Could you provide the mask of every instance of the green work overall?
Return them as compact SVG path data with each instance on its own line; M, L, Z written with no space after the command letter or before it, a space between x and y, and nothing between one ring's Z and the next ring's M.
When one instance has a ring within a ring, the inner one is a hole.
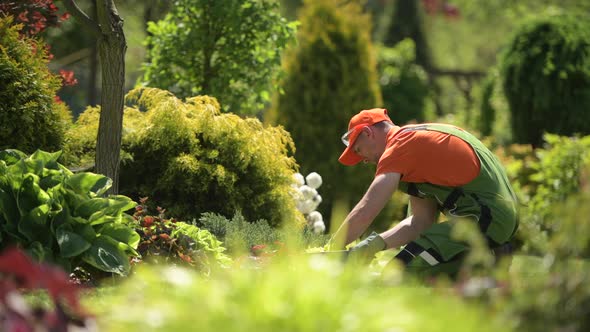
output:
M428 183L416 183L400 182L399 189L413 196L435 200L438 204L439 211L445 214L447 221L435 224L421 234L419 238L409 243L395 256L400 260L405 264L408 271L414 271L420 274L433 274L439 272L454 275L459 269L464 255L469 248L467 244L451 239L451 233L453 221L459 218L473 220L487 240L490 250L499 247L509 242L513 236L518 226L517 203L516 197L502 166L496 156L475 137L464 130L452 126L440 124L402 126L401 131L424 130L431 130L449 134L458 137L468 143L472 147L480 161L481 168L478 176L467 184L459 187L453 187L441 186Z

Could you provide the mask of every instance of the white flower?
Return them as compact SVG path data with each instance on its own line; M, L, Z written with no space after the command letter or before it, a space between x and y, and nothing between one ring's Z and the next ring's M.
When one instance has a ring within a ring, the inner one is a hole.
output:
M306 215L314 211L314 202L311 200L303 200L298 202L297 203L297 209L302 213L305 215Z
M323 221L323 218L320 212L316 211L311 211L307 217L306 217L308 222L312 225L316 222L319 221Z
M317 195L316 195L311 199L312 203L313 210L316 210L321 202L322 200L321 196L319 194Z
M306 185L304 185L298 188L298 190L302 193L304 199L306 200L310 200L314 198L317 194L317 191L314 189Z
M297 187L301 186L305 184L305 181L303 175L299 173L295 173L294 175L293 173L293 177L297 186Z
M320 220L321 221L318 221L314 222L313 227L314 232L317 234L322 233L324 232L326 228L324 222Z
M320 187L322 183L322 179L320 175L318 173L314 172L311 172L313 173L308 174L305 179L307 183L307 185L314 189L316 189Z

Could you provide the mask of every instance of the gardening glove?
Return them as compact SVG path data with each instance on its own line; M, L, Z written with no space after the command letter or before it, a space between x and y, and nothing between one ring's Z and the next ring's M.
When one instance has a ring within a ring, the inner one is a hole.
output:
M361 263L369 263L374 257L377 252L381 251L386 249L386 244L383 238L376 232L372 232L369 236L359 243L350 249L348 259L354 261Z

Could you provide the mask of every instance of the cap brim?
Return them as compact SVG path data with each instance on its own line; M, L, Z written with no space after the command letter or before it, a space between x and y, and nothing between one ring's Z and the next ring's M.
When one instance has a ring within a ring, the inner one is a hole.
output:
M347 166L352 166L357 164L362 161L362 157L358 156L352 149L349 145L341 155L339 158L339 162Z

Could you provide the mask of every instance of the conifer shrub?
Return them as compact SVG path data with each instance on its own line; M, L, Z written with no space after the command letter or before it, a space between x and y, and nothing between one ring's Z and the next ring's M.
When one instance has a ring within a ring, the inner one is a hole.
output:
M429 91L426 73L423 68L415 63L415 49L414 42L410 39L405 39L392 47L387 47L383 46L379 48L378 69L379 67L379 82L383 99L383 105L391 114L392 118L396 124L403 125L409 122L423 122L425 119L424 110Z
M512 131L515 142L532 144L537 146L542 144L544 131L561 135L590 134L590 42L590 25L587 18L563 15L536 19L528 22L517 31L502 58L502 85L512 113L511 122Z
M337 4L333 1L318 0L316 1L305 1L298 18L301 23L297 38L299 43L288 51L283 63L285 76L281 83L284 93L276 96L272 106L266 117L269 122L282 124L292 136L296 146L295 158L301 167L301 174L313 172L321 173L324 180L323 204L319 208L328 221L336 192L346 199L352 196L354 200L358 199L371 179L372 172L360 167L345 167L337 161L344 148L340 138L347 129L349 119L360 110L381 106L381 99L372 44L370 39L371 23L370 19L355 2Z
M67 126L71 121L71 115L66 106L61 105L55 100L56 92L61 86L61 78L51 73L47 66L49 60L45 44L41 41L19 35L19 25L12 25L12 17L0 17L0 149L14 148L30 154L38 149L53 151L61 149L64 133Z
M292 222L296 224L303 222L303 216L297 211L293 197L292 176L298 166L292 156L294 146L288 132L280 127L265 126L258 120L253 118L243 119L233 114L220 114L219 103L213 98L204 96L189 98L185 103L169 92L154 88L139 88L128 92L123 122L122 159L120 182L120 192L133 197L150 197L149 203L165 206L169 214L181 220L197 219L203 212L214 212L230 218L239 210L247 220L265 219L273 226ZM70 160L92 160L87 151L95 143L96 123L100 109L90 107L78 120L70 134ZM77 145L76 136L85 139L87 144Z

